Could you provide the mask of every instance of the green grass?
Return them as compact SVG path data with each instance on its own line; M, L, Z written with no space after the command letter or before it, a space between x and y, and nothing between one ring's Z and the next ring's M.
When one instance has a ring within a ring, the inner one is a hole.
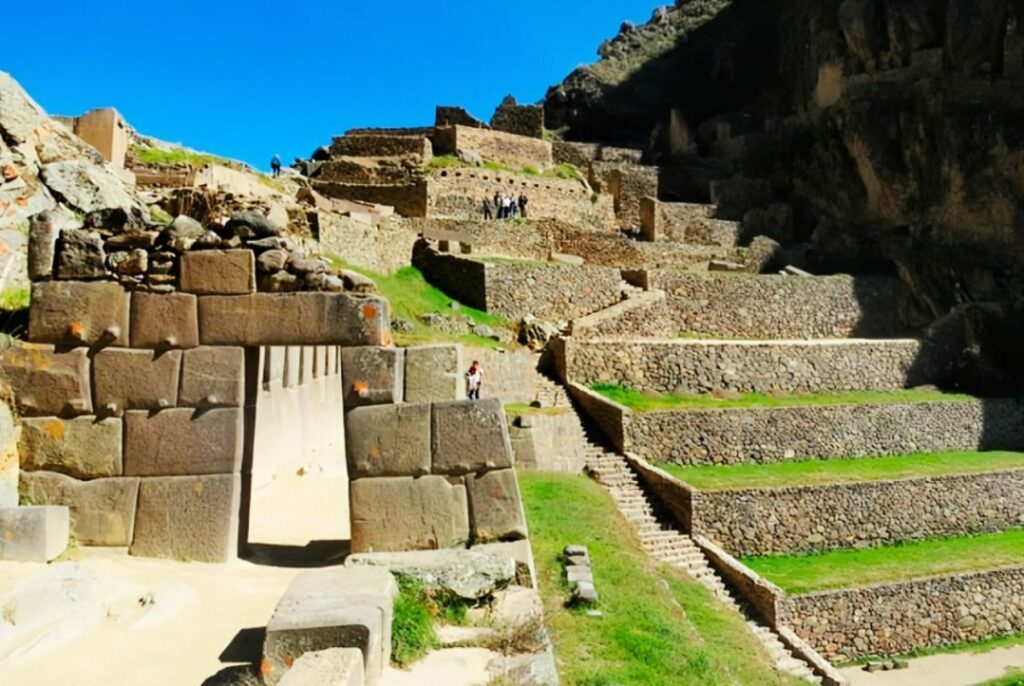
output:
M227 160L218 156L191 151L181 148L176 148L168 150L144 146L133 146L132 153L142 164L153 165L187 163L196 166L202 166L210 164L225 164Z
M525 165L521 167L515 167L492 160L485 160L482 167L490 171L527 175L526 176L582 181L584 177L576 166L568 163L559 164L552 168L542 170L536 166L530 165ZM427 171L443 169L471 167L456 155L443 155L434 157L424 166Z
M423 656L438 645L434 616L431 610L431 601L420 582L409 577L397 576L400 592L394 604L392 627L392 652L391 659L394 664L400 667L408 666Z
M528 519L541 592L544 599L546 620L555 648L561 680L565 686L607 686L624 683L633 686L758 684L764 686L795 685L801 682L773 671L762 649L738 615L720 605L707 590L677 570L656 564L644 555L627 523L618 515L609 496L600 486L581 476L522 473L518 476ZM588 617L584 611L563 606L569 593L559 557L565 545L572 543L588 545L600 599L601 617Z
M391 315L410 322L414 328L408 332L393 330L392 336L396 344L406 346L435 342L453 342L488 348L500 348L502 344L491 339L471 334L456 336L422 322L419 317L424 314L438 313L450 316L468 316L475 325L485 325L495 329L507 329L511 325L504 318L460 304L453 310L454 301L442 291L428 283L419 270L414 267L404 267L389 275L385 275L352 265L335 256L327 256L334 267L349 269L360 273L374 280L381 295L389 300L391 307Z
M460 158L455 155L442 155L433 157L425 166L427 170L454 168L467 166Z
M677 395L641 392L618 384L608 383L596 383L591 385L592 390L632 410L640 412L668 410L811 406L816 405L883 403L898 403L943 400L971 400L972 396L936 391L912 389L889 391L860 391L825 393L750 393L721 396L710 394Z
M1013 672L1003 677L977 684L976 686L1024 686L1024 671L1020 670L1013 670Z
M0 291L0 310L7 312L13 312L29 308L31 291L28 287L11 287Z
M557 165L554 169L549 172L549 175L558 178L568 180L582 180L583 176L579 169L574 165L570 163L562 163Z
M800 594L824 590L902 581L938 575L954 574L1024 563L1024 528L995 533L942 538L860 550L845 550L809 555L754 557L743 559L745 564L789 593Z
M756 488L773 488L902 479L997 471L1024 467L1024 452L996 451L983 452L953 451L941 453L921 453L908 455L868 458L850 458L826 460L807 460L762 464L716 465L684 467L672 464L659 464L660 467L698 489L717 490Z

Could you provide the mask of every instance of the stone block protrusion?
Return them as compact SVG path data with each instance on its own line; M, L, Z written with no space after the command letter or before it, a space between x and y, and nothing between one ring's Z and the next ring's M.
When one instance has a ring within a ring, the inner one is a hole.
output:
M462 399L464 395L463 380L461 376L461 345L433 345L405 349L405 389L404 400L408 403L451 401Z
M25 418L22 422L22 430L19 446L22 468L27 471L46 470L63 473L76 478L85 479L120 476L122 472L122 420L113 418L98 418L94 416L83 416L69 419L55 417Z
M359 407L346 414L346 452L348 459L350 478L389 476L422 476L430 473L431 465L430 430L430 404L411 404L407 405L383 405Z
M201 476L183 476L142 479L140 483L133 541L129 551L132 555L198 562L228 562L237 556L241 476L237 474L217 474Z
M178 401L180 406L200 408L225 407L239 407L244 404L245 358L244 349L237 347L216 347L204 346L185 351L183 355L181 381Z
M107 282L50 281L33 283L31 296L32 302L29 314L29 339L34 342L49 343L66 346L83 346L110 345L126 347L129 343L129 294L117 283Z
M333 648L306 653L296 661L279 682L279 686L364 686L365 682L363 652L358 648Z
M474 542L484 543L488 542L525 539L528 535L526 523L515 472L511 469L502 469L465 477L469 499L472 522L472 535Z
M357 648L361 652L365 666L366 685L376 684L391 655L391 629L394 601L398 594L398 586L393 576L385 569L370 567L312 570L299 573L293 580L279 601L267 626L261 672L268 686L287 682L281 680L305 654L336 648Z
M465 486L451 483L443 476L425 476L415 479L411 477L357 479L350 484L350 497L352 552L421 550L453 547L466 544L468 538L468 513L465 506Z
M344 405L347 410L358 406L402 403L404 393L404 350L397 348L369 347L348 347L342 349L342 377L345 388L344 397Z
M175 407L177 403L182 351L174 350L160 353L149 350L107 349L96 354L93 358L94 403L97 413L108 415L120 415L126 410L145 409L154 411Z
M206 250L185 252L181 257L179 267L179 287L182 292L203 295L242 295L254 293L256 289L254 252L250 250Z
M303 292L299 293L257 293L246 296L203 296L199 301L200 341L206 345L272 346L291 345L332 345L351 346L386 345L390 343L390 317L388 300L374 296L356 296L342 293Z
M91 414L93 409L87 349L80 348L65 352L56 352L53 346L26 344L6 349L0 359L0 372L15 393L19 413L23 416L55 415L68 416Z
M507 420L500 399L492 398L479 401L459 401L432 404L432 438L433 474L463 474L488 469L510 468L513 462L511 445L508 433Z
M160 349L193 348L199 345L197 296L190 294L180 293L159 294L136 292L131 295L131 347L136 348Z
M20 492L28 501L41 505L57 505L69 507L70 513L70 533L80 544L91 546L130 546L133 537L139 482L139 478L105 478L88 481L79 481L59 473L41 471L22 473Z
M161 476L223 474L238 472L241 466L243 439L242 409L215 409L198 412L183 407L151 414L147 411L129 411L125 413L124 472L126 476Z
M43 563L51 561L63 553L67 546L69 538L69 511L67 507L57 506L29 506L0 509L0 561L36 562Z

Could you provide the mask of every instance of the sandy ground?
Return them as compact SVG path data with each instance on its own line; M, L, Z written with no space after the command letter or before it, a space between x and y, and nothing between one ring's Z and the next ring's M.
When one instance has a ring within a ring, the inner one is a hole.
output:
M435 651L413 665L411 671L401 671L387 666L377 686L480 686L488 683L491 678L487 671L487 665L493 658L499 658L501 654L482 648L453 648Z
M11 686L198 686L231 663L247 661L262 640L259 632L249 632L249 647L236 648L222 662L221 655L243 629L265 627L280 596L298 570L260 566L243 562L221 565L192 564L127 557L124 550L89 549L72 553L79 559L46 565L0 563L0 685Z
M997 649L984 653L962 653L937 655L910 660L909 669L870 673L858 668L849 668L840 671L849 679L851 686L969 686L1003 676L1009 668L1024 668L1024 645Z

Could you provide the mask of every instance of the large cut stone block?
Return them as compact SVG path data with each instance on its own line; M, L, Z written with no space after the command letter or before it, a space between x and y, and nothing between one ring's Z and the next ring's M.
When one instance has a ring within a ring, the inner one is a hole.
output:
M32 287L29 321L29 339L34 342L72 346L113 345L127 347L129 343L129 295L118 283L108 282L51 281L34 283Z
M364 686L364 660L362 651L358 648L333 648L329 649L306 653L296 661L279 682L279 686Z
M131 555L172 559L181 561L228 562L237 556L241 478L239 474L218 474L216 475L150 478L142 479L140 485L133 541L129 551Z
M25 418L22 423L22 431L19 447L22 468L28 471L45 470L58 472L82 479L118 476L122 474L122 420L114 418L99 419L94 416L83 416L67 420L55 417Z
M437 403L433 404L432 421L432 434L433 474L463 474L480 470L512 467L513 462L511 445L503 405L499 399L493 398L479 401L464 401Z
M333 648L359 648L365 661L367 685L376 683L390 658L393 603L398 594L398 585L387 570L370 567L325 569L301 572L293 580L279 602L267 626L262 671L266 683L275 685L303 654Z
M193 348L199 344L198 316L197 296L191 294L181 293L160 294L136 292L131 295L131 347L136 348L163 349L168 348Z
M403 349L367 346L342 348L342 377L345 388L344 405L346 409L366 405L401 403L403 399L404 383Z
M303 292L299 293L257 293L246 296L204 296L199 299L200 339L203 344L252 346L271 345L337 345L348 346L385 345L390 343L390 316L388 301L376 296L356 296L342 293Z
M67 507L57 506L31 506L0 509L0 561L39 562L43 563L51 561L63 553L67 546L69 534L69 511Z
M485 543L491 541L517 540L528 537L527 528L515 472L511 469L503 469L466 477L467 488L472 516L472 533L474 542Z
M180 291L204 295L239 295L253 293L256 289L254 253L250 250L207 250L186 252L180 257L179 272Z
M345 566L369 566L382 567L397 575L414 578L420 581L426 589L454 595L467 600L475 601L490 596L514 582L517 575L517 562L510 554L496 549L473 548L469 549L450 549L403 552L378 552L354 554L346 557Z
M411 405L381 405L356 408L346 415L346 443L350 477L383 476L422 476L430 473L431 463L430 440L430 404L425 404Z
M424 402L454 401L464 398L464 385L460 374L461 366L461 345L437 345L408 348L405 352L405 402L411 403Z
M184 351L179 401L180 406L203 408L218 407L239 407L244 404L245 360L244 348L236 347L214 347L205 346Z
M409 477L387 478L366 478L353 481L350 487L350 499L352 552L421 550L452 547L465 544L468 537L468 515L465 505L465 486L451 483L441 476L426 476L415 479Z
M93 358L93 377L95 406L98 413L111 414L120 414L125 410L143 409L158 410L176 406L180 373L182 352L177 349L160 353L149 350L109 349L97 353Z
M62 353L55 352L53 346L26 344L7 349L0 360L0 372L14 391L21 416L57 415L68 416L92 413L91 389L87 349L81 348Z
M20 429L14 424L14 417L9 406L5 402L0 402L0 508L16 507L19 502L19 453L18 448Z
M68 507L70 512L70 533L81 545L96 546L130 546L133 537L139 482L139 478L107 478L88 481L81 481L53 472L27 472L22 475L20 491L31 502L42 505L59 505Z
M243 444L242 409L216 409L198 412L188 409L171 409L154 414L144 411L130 411L125 413L125 431L124 470L125 476L165 476L233 473L240 470Z

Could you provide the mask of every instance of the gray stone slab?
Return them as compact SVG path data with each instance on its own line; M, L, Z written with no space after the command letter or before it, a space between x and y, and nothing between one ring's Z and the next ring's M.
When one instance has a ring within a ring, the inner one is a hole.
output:
M429 404L411 405L383 405L360 407L349 412L345 417L346 429L345 433L350 477L355 478L371 476L420 476L429 474L431 468L430 423L431 409Z
M79 544L90 546L128 546L132 543L139 486L139 478L105 478L88 481L80 481L59 473L38 471L22 473L20 489L22 495L32 503L40 505L59 505L68 507L70 512L70 533Z
M218 250L188 251L181 256L179 264L179 287L182 292L203 295L242 295L256 292L255 261L253 250L242 250Z
M346 566L374 566L384 568L394 573L419 579L427 589L444 591L465 599L476 600L490 595L516 581L517 563L508 553L493 549L474 548L470 549L450 549L404 552L376 552L353 554L346 559Z
M507 420L500 399L492 398L478 401L463 401L434 403L432 413L432 471L436 474L464 474L485 469L509 468L513 464L511 443L508 435Z
M204 346L185 351L182 363L182 371L178 402L179 406L203 408L220 407L239 407L244 404L245 360L244 349L239 347L214 347Z
M402 403L404 394L404 353L403 349L370 346L342 348L342 376L345 390L344 405L346 409L368 405Z
M284 345L329 345L358 346L390 344L390 312L387 300L377 296L359 296L341 293L299 292L295 293L257 293L246 296L204 296L199 299L200 327L200 341L207 345L273 346Z
M573 566L566 568L566 575L567 581L571 584L582 582L594 583L594 579L593 574L589 567Z
M324 650L306 653L296 661L279 682L279 686L363 686L365 682L364 669L364 658L361 650L357 648L333 648Z
M397 584L391 574L384 569L364 568L334 568L300 572L293 580L278 603L268 624L264 645L263 674L267 684L276 684L303 654L333 648L358 648L362 653L365 665L366 684L376 683L390 658L393 603L398 594Z
M350 500L352 552L422 550L454 547L464 545L468 539L468 515L465 508L465 487L459 484L451 484L441 476L426 476L416 479L409 477L381 478L366 478L353 481L350 486Z
M238 524L241 484L240 474L219 474L215 475L144 478L140 482L135 528L130 554L138 556L202 562L226 562L236 558L238 545Z
M48 343L71 346L113 345L125 347L129 346L129 295L118 283L108 282L49 281L33 283L31 296L32 300L29 316L29 340L40 343Z
M198 318L198 299L194 294L180 293L156 294L152 293L136 292L131 295L131 347L136 348L162 349L167 348L195 348L199 343Z
M243 446L242 409L215 409L202 411L180 408L151 414L145 411L129 411L125 413L124 472L126 476L165 476L233 473L240 470Z
M404 401L409 403L452 401L464 398L464 386L460 371L461 367L462 348L458 345L436 345L409 348L405 349L405 388Z
M93 358L93 379L94 403L97 413L108 415L120 415L126 410L159 410L175 407L177 403L182 354L180 350L157 351L110 348L97 353Z
M520 586L531 588L537 588L536 571L532 549L528 539L500 542L473 545L474 550L492 550L512 556L516 563L516 583Z
M58 472L82 479L120 476L122 472L122 420L114 418L98 418L94 416L83 416L67 420L55 417L25 418L22 422L22 429L19 445L22 469L28 470L46 470Z
M28 506L0 509L0 561L38 562L43 563L51 561L63 553L67 546L69 538L69 511L67 507L57 506Z
M524 539L528 536L525 518L515 473L513 469L503 469L465 477L470 504L472 537L475 542Z
M53 346L25 344L7 349L0 359L0 372L14 392L19 413L23 416L55 415L68 416L91 414L93 410L88 356L85 348L79 348L66 352L55 352Z

